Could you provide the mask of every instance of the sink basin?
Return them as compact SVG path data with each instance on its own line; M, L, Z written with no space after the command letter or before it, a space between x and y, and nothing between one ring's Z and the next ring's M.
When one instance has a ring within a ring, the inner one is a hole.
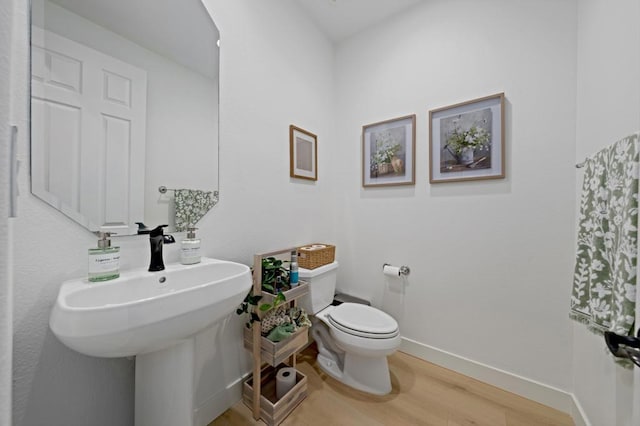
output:
M201 263L193 265L167 264L165 271L148 272L146 268L124 272L119 278L101 283L89 283L87 279L80 279L63 282L50 318L50 326L55 335L67 346L83 354L101 357L119 357L139 355L164 349L204 329L232 313L242 301L252 284L250 269L246 266L238 263L207 258L203 258Z

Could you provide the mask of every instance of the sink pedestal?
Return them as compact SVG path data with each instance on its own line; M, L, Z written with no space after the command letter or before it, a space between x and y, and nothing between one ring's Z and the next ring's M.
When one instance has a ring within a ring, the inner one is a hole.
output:
M190 426L194 424L194 375L195 365L194 361L195 339L189 338L162 350L136 356L135 373L135 426Z

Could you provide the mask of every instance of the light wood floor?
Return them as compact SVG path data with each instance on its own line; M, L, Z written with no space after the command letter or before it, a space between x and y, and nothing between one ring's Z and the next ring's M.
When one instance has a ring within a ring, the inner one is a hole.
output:
M573 422L569 415L548 407L400 352L389 357L392 385L392 393L382 397L369 395L343 385L321 371L315 361L316 353L315 346L311 346L299 354L297 368L308 377L308 397L283 421L282 426L325 426L334 425L357 426L389 425L480 426L574 426ZM262 421L254 421L250 409L240 401L208 426L264 425Z

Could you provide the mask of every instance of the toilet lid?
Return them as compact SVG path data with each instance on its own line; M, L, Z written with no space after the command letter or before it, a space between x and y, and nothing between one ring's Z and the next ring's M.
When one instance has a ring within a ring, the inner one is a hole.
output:
M358 336L372 338L389 338L397 336L399 332L397 322L389 315L375 308L366 305L350 303L344 303L331 310L327 316L332 325L344 332Z

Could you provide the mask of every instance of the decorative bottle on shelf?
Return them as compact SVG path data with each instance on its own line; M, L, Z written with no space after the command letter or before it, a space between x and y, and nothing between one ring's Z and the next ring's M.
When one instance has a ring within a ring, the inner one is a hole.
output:
M291 259L289 275L290 279L290 285L292 288L297 286L299 283L299 275L297 259L297 252L298 251L294 250L291 253Z
M119 268L120 258L120 247L112 247L110 237L112 233L101 231L97 233L99 237L97 248L92 248L88 250L88 280L91 282L100 282L115 279L120 276Z
M186 238L182 240L181 245L181 263L185 265L195 264L201 262L201 253L200 249L201 245L201 240L197 238L195 232L197 228L191 227L187 228L188 233Z

